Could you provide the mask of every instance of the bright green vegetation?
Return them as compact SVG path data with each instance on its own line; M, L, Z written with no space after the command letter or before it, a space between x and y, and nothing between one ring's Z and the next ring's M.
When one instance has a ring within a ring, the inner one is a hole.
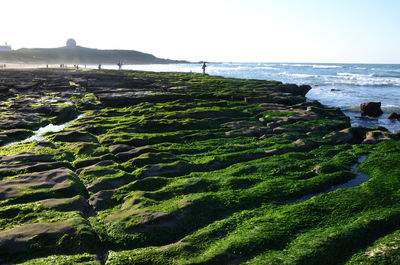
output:
M35 141L0 148L2 157L29 152L42 160L3 160L0 169L0 187L14 188L12 181L20 183L17 196L9 190L0 196L0 262L31 264L308 264L395 264L399 262L400 222L400 143L398 134L393 139L372 144L361 144L363 139L355 137L339 142L327 137L349 126L348 120L338 109L329 109L315 102L308 102L294 91L290 94L277 82L231 79L196 74L127 72L104 71L104 75L115 75L151 81L154 94L133 98L123 94L117 102L93 90L82 94L70 93L74 112L86 114L59 133L47 133L47 140L53 144L43 146ZM6 249L12 233L22 233L19 227L31 227L38 224L39 235L27 235L27 244L14 250ZM369 175L369 179L360 185L328 191L332 186L342 184L359 176L355 168ZM33 175L39 180L47 172L52 172L39 183L28 185L18 181ZM50 118L57 119L63 113L59 112ZM358 159L364 156L366 160L358 165ZM50 228L46 232L39 224ZM47 182L56 177L56 183ZM365 133L368 129L357 129Z

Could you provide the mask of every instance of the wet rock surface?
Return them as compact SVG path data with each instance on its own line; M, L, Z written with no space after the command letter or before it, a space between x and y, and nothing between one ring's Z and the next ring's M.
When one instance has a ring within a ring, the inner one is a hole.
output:
M360 105L361 115L364 116L368 116L377 117L383 114L383 112L381 109L381 102L366 102L368 103L363 103Z
M2 70L0 80L1 101L0 134L0 264L57 264L291 264L339 264L357 257L361 251L380 238L399 229L400 204L398 179L400 146L399 137L381 128L350 127L349 119L338 109L326 107L317 102L308 102L304 96L312 87L269 81L232 79L195 74L122 71L80 71L61 69L37 69L33 70ZM38 130L50 124L63 126L61 131L48 131L40 140L24 141ZM346 184L357 178L355 166L369 175L365 182L352 186ZM337 255L338 248L344 250L342 256ZM360 157L368 158L363 162L358 161Z
M393 120L395 120L400 121L400 114L396 113L391 113L388 118L388 119Z

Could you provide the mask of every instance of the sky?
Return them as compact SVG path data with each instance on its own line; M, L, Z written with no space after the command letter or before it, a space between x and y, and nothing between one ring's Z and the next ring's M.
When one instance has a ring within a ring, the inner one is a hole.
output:
M0 10L0 17L2 21L0 28L0 44L7 42L13 49L26 48L49 48L65 46L66 40L71 37L81 46L102 49L118 49L135 50L152 54L161 58L194 61L247 62L294 62L349 63L400 63L400 0L394 0L155 0L26 0L1 1Z

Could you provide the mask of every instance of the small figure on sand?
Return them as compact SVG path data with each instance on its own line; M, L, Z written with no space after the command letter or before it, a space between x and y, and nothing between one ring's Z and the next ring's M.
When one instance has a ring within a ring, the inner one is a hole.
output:
M98 70L101 70L101 64L98 65Z
M120 71L122 68L122 64L120 60L117 64Z
M206 63L207 62L203 62L202 68L203 70L203 74L205 74L205 70L207 66Z

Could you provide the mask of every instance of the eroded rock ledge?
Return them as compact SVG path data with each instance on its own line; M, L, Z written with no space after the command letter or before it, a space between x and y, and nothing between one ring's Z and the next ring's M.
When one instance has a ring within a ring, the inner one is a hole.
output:
M400 144L398 137L381 128L350 127L349 119L338 109L325 107L317 102L308 102L304 96L312 87L270 81L231 79L197 74L51 69L1 70L0 159L0 263L91 264L336 264L347 261L373 264L378 257L369 255L373 249L383 250L396 236L400 211L399 185L398 181ZM333 185L339 186L355 177L354 165L371 176L362 186L339 189L322 194ZM65 124L62 131L47 132L39 141L25 141L43 127ZM368 157L359 165L359 157ZM385 252L385 257L398 255Z

